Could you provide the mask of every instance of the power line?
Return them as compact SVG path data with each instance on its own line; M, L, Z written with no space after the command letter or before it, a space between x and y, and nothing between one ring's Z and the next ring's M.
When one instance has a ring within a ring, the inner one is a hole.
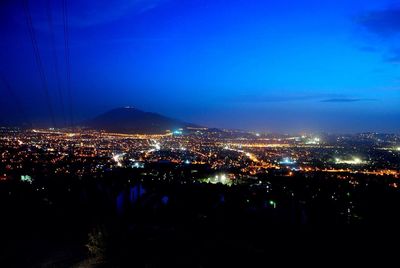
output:
M42 86L44 92L48 110L50 114L52 124L54 127L56 126L55 119L52 106L47 84L47 81L44 70L38 47L34 29L33 26L31 14L29 7L29 5L28 0L23 0L24 11L25 13L28 29L31 41L33 48L35 58Z
M68 1L64 0L62 2L63 17L64 27L64 39L65 55L66 73L67 85L67 89L69 102L69 106L70 124L72 128L73 126L73 120L74 122L73 115L72 95L71 88L71 72L69 46L69 38L68 19L68 15L67 2Z
M58 65L58 59L55 42L54 26L53 24L52 11L51 0L47 0L46 4L47 12L47 17L50 34L51 41L52 51L54 62L54 70L57 82L57 86L58 92L61 111L64 122L64 125L66 125L67 121L65 112L64 101L63 91L61 83L60 75Z

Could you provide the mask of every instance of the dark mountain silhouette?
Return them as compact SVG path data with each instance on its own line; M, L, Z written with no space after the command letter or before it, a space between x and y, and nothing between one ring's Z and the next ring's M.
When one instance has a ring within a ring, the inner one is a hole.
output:
M146 112L130 107L124 107L111 110L92 119L86 122L84 126L94 129L120 133L134 133L153 134L164 133L168 130L172 131L180 128L195 127L200 127L194 124L184 122L161 115L156 113Z

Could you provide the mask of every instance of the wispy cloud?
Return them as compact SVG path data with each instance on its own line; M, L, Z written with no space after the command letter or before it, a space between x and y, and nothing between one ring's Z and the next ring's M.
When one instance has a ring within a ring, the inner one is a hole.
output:
M364 26L367 30L383 37L388 37L400 33L400 7L391 7L393 8L388 8L381 10L372 11L362 14L359 18L359 23Z
M394 51L396 52L392 53L386 57L385 56L385 61L388 62L398 64L400 64L400 51Z
M86 27L109 23L117 20L129 15L138 15L142 13L147 12L157 7L168 0L119 0L115 1L87 1L91 4L80 6L74 10L71 10L71 17L70 22L72 27Z
M355 98L329 98L331 99L327 99L321 100L321 102L336 103L350 103L354 102L371 101L377 101L377 99Z
M357 22L365 29L370 33L378 37L384 46L382 49L383 55L383 60L388 63L393 63L397 64L400 63L400 44L399 46L400 38L400 6L393 6L388 8L380 10L376 10L363 13L358 18ZM376 52L372 50L368 52ZM364 51L368 50L362 49Z
M318 100L322 98L327 98L336 96L338 95L322 94L297 94L287 93L283 93L281 94L261 94L253 95L251 94L241 95L232 99L232 101L237 102L241 102L245 103L246 102L254 103L271 102L282 102L299 101Z
M372 53L380 51L378 49L378 48L370 46L361 46L359 49L362 51L366 52L370 52Z
M114 22L127 17L137 16L150 11L160 6L164 3L170 0L115 0L111 1L107 0L86 0L84 1L75 1L68 4L69 26L73 28L84 28L102 25ZM48 30L46 10L46 6L42 3L37 5L31 5L31 11L35 20L35 27L39 30L44 31ZM54 27L60 28L62 31L63 23L60 15L60 19L54 19ZM62 9L60 5L58 9ZM0 14L2 15L0 8Z
M323 94L313 93L305 94L282 93L282 94L253 95L242 95L231 100L235 102L250 103L261 103L266 102L264 103L281 102L292 102L315 101L319 102L342 103L346 103L368 101L377 101L377 99L365 98L357 98L348 96L341 94L328 94L330 93Z

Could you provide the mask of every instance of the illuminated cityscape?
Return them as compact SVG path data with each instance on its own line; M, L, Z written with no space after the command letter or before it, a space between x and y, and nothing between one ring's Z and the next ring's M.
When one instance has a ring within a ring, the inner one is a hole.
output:
M271 267L347 266L356 267L374 264L378 267L397 266L400 216L400 3L396 0L287 0L275 1L253 0L44 0L0 1L0 267L146 268Z
M346 174L350 176L359 174L387 176L395 178L399 177L399 136L373 133L346 135L321 134L319 138L312 134L298 136L271 134L258 134L226 130L190 129L185 131L179 129L179 136L175 131L164 134L120 134L89 130L65 130L1 128L2 159L1 166L2 180L19 178L27 175L32 176L44 166L50 174L64 175L68 174L77 176L96 175L118 168L144 168L153 164L162 163L180 166L194 167L201 166L216 174L222 171L229 173L230 183L241 183L244 178L259 174L283 174L290 176L315 172Z
M273 226L279 224L295 226L299 225L344 224L349 225L368 224L389 220L393 223L400 223L400 219L389 212L385 215L381 210L389 204L384 195L400 198L399 180L400 176L400 135L368 133L346 135L328 134L318 134L286 135L200 128L174 130L159 134L122 134L86 129L26 129L5 127L0 129L0 186L3 204L16 203L24 206L22 219L39 210L49 215L41 217L68 221L57 224L67 229L75 228L81 232L102 232L97 229L90 222L106 222L103 217L114 218L118 221L141 224L133 215L141 215L147 220L159 222L167 210L169 216L183 213L185 222L193 217L184 213L197 211L196 217L206 217L201 221L214 221L215 208L222 213L225 220L235 219L237 213L249 213L266 217L259 222ZM376 208L372 208L368 201L372 198L381 198ZM87 223L78 225L69 222L76 217ZM52 208L62 209L63 215L54 214ZM186 204L188 211L182 211L181 204ZM185 194L197 196L194 200ZM103 239L92 233L94 239ZM76 240L80 241L79 235L74 234ZM145 213L156 213L151 217ZM238 219L248 225L244 219ZM101 254L89 247L96 254Z

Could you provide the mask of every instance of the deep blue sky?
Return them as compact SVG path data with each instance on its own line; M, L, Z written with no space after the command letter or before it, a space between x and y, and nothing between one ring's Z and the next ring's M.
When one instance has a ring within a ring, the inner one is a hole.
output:
M256 0L84 0L67 0L69 11L69 34L71 69L71 84L75 121L83 120L112 108L128 105L207 126L281 132L318 131L341 132L374 131L400 132L400 1L380 0L282 0L278 1ZM14 90L14 97L0 84L0 121L13 121L20 109L33 121L50 117L47 111L21 1L1 1L0 22L0 72ZM39 48L49 86L53 107L61 123L61 106L58 99L50 34L46 14L46 0L29 0L30 7ZM63 26L61 12L61 1L52 0L56 47L66 103ZM18 110L16 98L21 104Z

